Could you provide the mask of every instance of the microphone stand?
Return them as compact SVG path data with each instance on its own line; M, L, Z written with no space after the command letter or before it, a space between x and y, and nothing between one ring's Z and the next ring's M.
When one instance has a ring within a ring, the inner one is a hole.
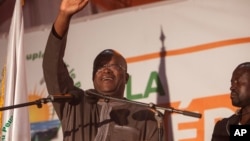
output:
M201 118L203 116L199 113L191 112L190 111L182 110L175 109L171 107L161 107L156 105L152 103L147 104L145 103L134 101L132 101L124 99L116 98L109 96L100 94L96 92L92 92L94 91L90 89L91 90L86 90L86 94L88 94L88 93L104 99L104 101L108 102L110 100L118 101L122 102L131 103L148 107L155 113L155 118L157 122L158 126L159 141L162 141L163 125L162 126L163 117L163 113L166 111L173 113L184 114L182 115L189 116L197 118Z
M181 110L175 109L171 107L161 107L156 105L152 103L148 103L150 104L134 101L132 101L124 99L116 98L109 96L100 94L96 92L90 91L92 90L87 90L86 92L102 98L106 101L113 100L123 102L131 103L144 106L155 109L156 110L167 111L173 113L184 114L182 115L189 116L199 118L203 117L202 116L200 113L190 112L191 111Z
M45 104L49 102L52 102L52 99L50 98L44 98L40 99L30 102L20 104L9 106L4 107L0 107L0 111L2 111L16 108L25 107L26 106L37 105L38 108L42 108L42 104L44 103Z
M163 129L163 123L162 125L163 121L163 114L157 110L154 109L153 111L155 112L155 118L157 122L158 130L158 140L161 141L162 141Z
M202 115L200 113L196 113L188 111L175 109L171 107L161 107L156 105L152 103L147 104L145 103L123 99L116 98L109 96L104 95L94 92L90 90L87 90L85 94L87 94L88 93L104 99L104 101L108 102L109 100L113 100L122 102L131 103L148 107L155 113L155 118L157 122L158 126L159 141L162 141L163 125L162 126L163 117L163 113L166 111L173 113L177 113L192 117L201 118ZM0 111L2 111L17 108L33 105L37 105L38 108L41 108L43 103L44 104L45 104L49 102L53 102L54 100L53 96L49 96L48 98L44 98L40 99L30 102L20 104L9 106L4 107L0 107Z

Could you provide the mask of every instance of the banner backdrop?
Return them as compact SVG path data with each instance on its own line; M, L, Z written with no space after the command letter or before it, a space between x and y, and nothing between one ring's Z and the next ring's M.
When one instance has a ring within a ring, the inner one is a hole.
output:
M167 135L169 141L210 141L215 122L223 117L227 117L234 113L236 108L231 105L229 93L231 74L235 67L242 62L250 61L250 0L175 0L160 2L143 6L113 11L86 17L73 21L69 31L67 47L65 57L65 61L76 86L86 89L93 88L92 83L92 64L95 57L99 52L107 48L112 48L117 50L125 56L128 62L128 70L130 74L130 78L126 88L125 96L132 100L148 103L154 103L165 107L170 106L176 109L185 110L201 113L203 118L197 118L175 113L166 112L166 122L168 126ZM42 66L42 60L46 42L52 25L48 25L31 31L26 31L24 38L24 45L26 53L27 76L28 84L29 100L33 101L47 96L47 92L43 77ZM42 108L35 106L30 106L30 115L32 135L32 140L45 140L58 141L62 140L62 134L59 122L51 104L52 103L44 104ZM1 60L5 60L5 50L1 48L6 45L6 39L4 35L0 41L1 49ZM1 69L4 61L0 61Z

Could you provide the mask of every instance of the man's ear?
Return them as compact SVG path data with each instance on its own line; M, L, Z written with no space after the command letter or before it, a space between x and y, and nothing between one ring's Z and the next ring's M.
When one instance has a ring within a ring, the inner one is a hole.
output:
M127 83L129 78L129 74L127 72L126 74L126 83Z

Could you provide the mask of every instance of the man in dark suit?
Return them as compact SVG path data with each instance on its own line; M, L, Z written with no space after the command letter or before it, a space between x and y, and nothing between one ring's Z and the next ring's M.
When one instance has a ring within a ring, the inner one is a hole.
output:
M225 118L217 122L214 128L212 136L212 141L229 141L230 139L230 125L241 125L250 124L250 62L244 62L246 63L239 64L233 72L231 80L231 88L230 86L231 93L230 97L231 99L232 105L240 108L236 113L231 116L227 118Z

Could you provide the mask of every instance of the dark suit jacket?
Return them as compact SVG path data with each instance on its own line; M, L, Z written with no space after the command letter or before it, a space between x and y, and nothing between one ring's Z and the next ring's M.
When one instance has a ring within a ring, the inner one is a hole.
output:
M77 95L78 100L71 102L53 102L53 105L60 120L62 124L63 135L64 137L64 141L93 141L97 133L98 128L106 124L109 124L107 140L112 141L158 141L158 128L156 120L154 118L154 113L148 109L143 106L139 106L134 104L121 104L115 105L110 113L110 119L104 122L100 122L100 112L102 107L99 103L95 102L91 102L82 89L75 87L72 79L63 60L64 53L66 45L66 36L61 39L57 38L51 31L44 54L43 66L44 76L48 92L50 95L57 94L72 94ZM163 137L163 141L165 141L165 134Z
M235 114L227 118L225 118L221 120L216 123L214 128L211 141L230 141L230 125L238 125L239 123L240 116ZM249 120L247 124L250 124L250 122Z

